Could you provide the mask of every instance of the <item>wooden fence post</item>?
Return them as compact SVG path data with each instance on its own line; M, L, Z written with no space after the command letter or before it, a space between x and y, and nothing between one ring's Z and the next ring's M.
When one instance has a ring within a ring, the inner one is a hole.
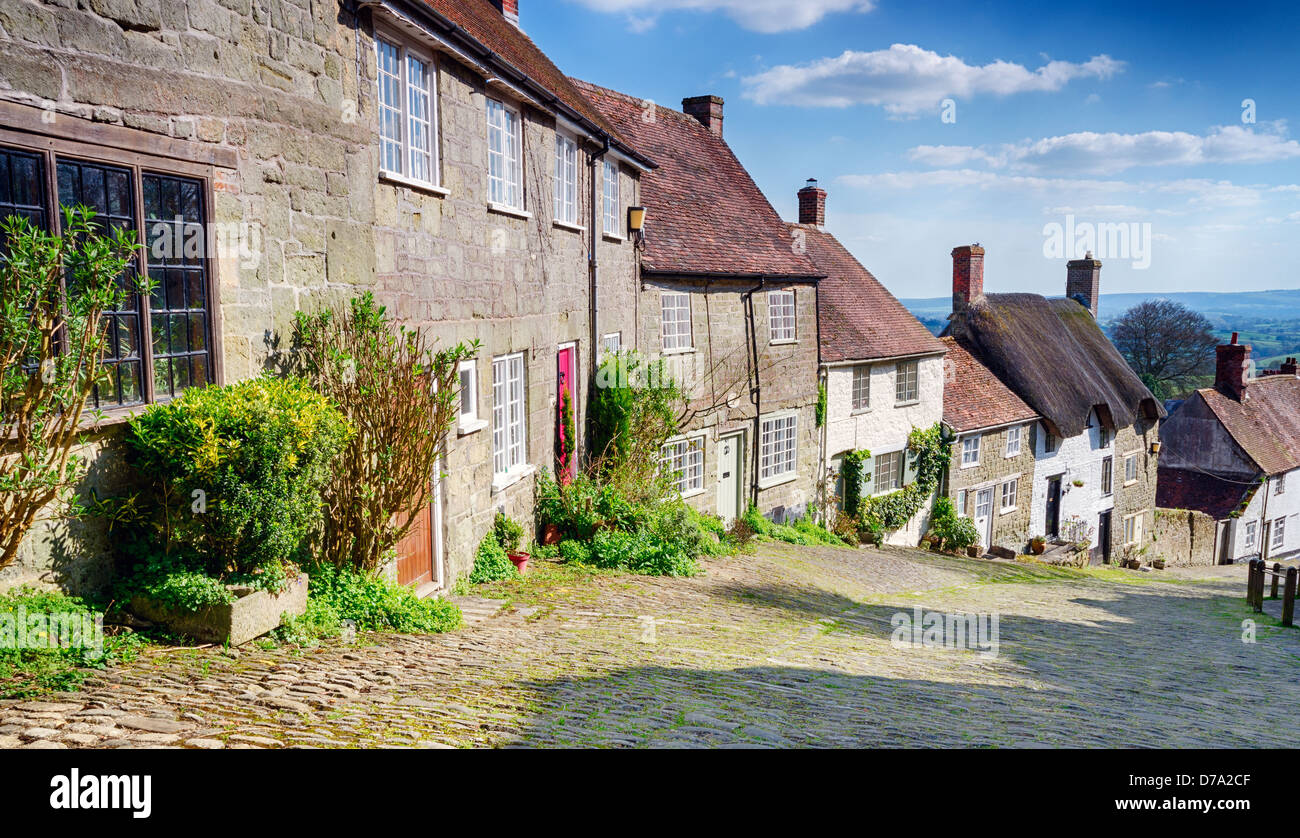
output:
M1274 574L1272 579L1271 594L1270 599L1277 599L1279 592L1279 583L1283 573L1283 569L1281 564L1275 562L1273 568Z
M1300 572L1295 566L1287 569L1286 573L1285 590L1282 608L1282 626L1292 626L1294 622L1295 599L1297 590L1297 578Z
M1262 605L1264 582L1264 576L1266 564L1262 559L1253 561L1253 574L1251 590L1251 606L1256 613L1262 613Z

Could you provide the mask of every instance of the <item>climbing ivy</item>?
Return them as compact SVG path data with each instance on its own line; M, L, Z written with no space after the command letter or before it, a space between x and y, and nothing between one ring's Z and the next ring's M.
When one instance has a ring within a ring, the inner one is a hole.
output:
M864 481L870 478L871 473L864 470L864 465L870 462L871 454L868 449L861 449L844 453L840 472L843 480L844 487L843 506L845 510L858 510L861 503L861 488Z
M827 409L827 389L824 381L819 383L818 388L818 398L815 407L815 424L817 428L824 427Z
M907 449L916 478L898 491L876 497L863 498L858 509L858 518L867 525L876 525L887 531L899 530L917 513L936 490L949 465L952 440L945 433L940 422L927 429L913 429L909 436ZM846 480L846 497L848 493L848 485Z

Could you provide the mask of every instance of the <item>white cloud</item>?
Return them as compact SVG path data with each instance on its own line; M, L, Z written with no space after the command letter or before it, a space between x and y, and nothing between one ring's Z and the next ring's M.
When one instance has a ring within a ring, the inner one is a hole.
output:
M1076 77L1106 79L1124 69L1124 63L1102 54L1082 63L1051 61L1034 70L1001 59L981 66L971 65L953 55L943 56L915 45L895 44L888 49L866 52L848 50L836 57L823 58L806 64L777 66L744 79L745 96L760 104L777 104L830 107L861 105L881 106L893 116L910 116L939 105L945 97L969 98L980 94L1007 95L1026 92L1058 90Z
M1280 120L1257 128L1241 125L1217 126L1204 136L1184 132L1150 131L1131 134L1083 132L995 146L917 146L909 151L909 159L923 164L946 167L972 163L1027 172L1068 171L1092 174L1108 174L1139 166L1264 163L1300 157L1300 142L1287 138L1286 122Z
M627 14L632 32L643 32L653 27L659 14L668 11L681 10L703 12L721 11L743 28L763 33L774 33L803 29L813 25L829 14L847 12L866 13L874 8L876 0L576 0L581 4L597 12Z

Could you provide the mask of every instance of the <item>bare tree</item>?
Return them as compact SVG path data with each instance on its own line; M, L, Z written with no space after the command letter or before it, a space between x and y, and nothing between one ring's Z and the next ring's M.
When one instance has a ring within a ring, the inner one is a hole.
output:
M1207 318L1179 303L1168 300L1148 300L1127 310L1112 326L1112 339L1120 352L1158 398L1175 397L1199 385L1203 378L1213 374L1217 340L1211 332L1211 324Z

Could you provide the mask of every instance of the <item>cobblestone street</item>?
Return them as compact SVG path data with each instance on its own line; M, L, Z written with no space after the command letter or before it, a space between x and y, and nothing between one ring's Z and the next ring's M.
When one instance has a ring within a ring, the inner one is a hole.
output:
M1060 571L1043 567L934 557L908 550L861 550L763 545L756 555L714 561L701 579L665 579L606 574L549 576L510 588L505 599L465 598L466 627L435 637L373 636L359 644L265 651L249 644L233 656L218 649L152 649L134 663L93 676L82 692L0 704L0 747L264 747L623 746L636 747L851 746L1266 746L1295 739L1300 725L1291 714L1272 715L1266 731L1259 708L1292 705L1300 696L1300 633L1261 615L1256 644L1243 643L1244 567L1153 573ZM891 646L891 616L917 608L1000 614L1000 655Z

